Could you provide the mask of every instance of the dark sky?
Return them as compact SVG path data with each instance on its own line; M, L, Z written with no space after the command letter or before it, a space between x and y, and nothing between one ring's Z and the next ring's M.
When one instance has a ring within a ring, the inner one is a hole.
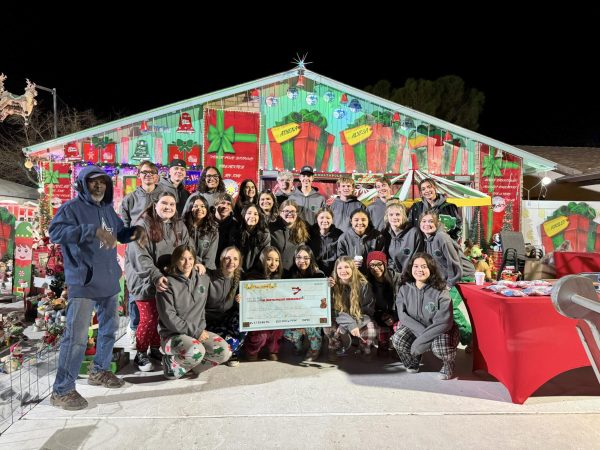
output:
M311 70L358 88L386 78L399 88L408 77L431 79L450 74L461 76L468 86L477 88L487 96L478 132L514 145L600 145L600 77L595 69L600 56L594 14L575 10L571 18L561 7L554 20L508 11L495 25L456 14L413 12L409 15L397 13L359 21L359 15L341 11L321 12L241 11L233 17L215 17L184 11L184 4L177 5L174 16L166 4L149 12L142 8L126 18L123 11L94 12L76 21L52 10L36 11L24 23L20 12L5 12L13 19L5 28L3 42L0 46L0 71L8 75L7 90L17 94L22 92L26 77L45 87L56 87L61 101L79 109L91 108L101 117L125 116L290 69L295 55L307 53ZM51 94L39 91L38 98L51 108Z

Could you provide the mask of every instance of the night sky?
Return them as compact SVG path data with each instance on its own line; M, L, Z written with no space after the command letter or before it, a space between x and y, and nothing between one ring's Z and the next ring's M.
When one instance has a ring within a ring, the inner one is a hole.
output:
M79 109L93 109L99 117L114 119L291 69L295 55L308 53L309 69L360 89L381 79L389 79L396 88L402 86L407 78L434 79L451 73L462 77L468 86L484 92L486 98L478 132L514 145L562 145L573 146L600 145L600 76L591 68L598 65L599 52L593 14L579 11L571 18L561 9L555 20L538 21L538 17L523 18L521 13L509 12L501 26L442 15L429 20L423 15L379 17L364 24L341 13L329 12L300 13L299 21L282 12L242 11L241 20L227 19L208 25L212 18L191 12L185 15L178 5L177 21L171 20L163 9L136 13L135 18L123 19L125 12L92 13L78 21L38 8L24 23L20 12L4 11L13 20L4 26L4 37L0 47L0 71L8 76L5 88L15 94L22 94L26 77L40 85L57 89L60 101ZM37 99L50 109L52 95L39 90Z

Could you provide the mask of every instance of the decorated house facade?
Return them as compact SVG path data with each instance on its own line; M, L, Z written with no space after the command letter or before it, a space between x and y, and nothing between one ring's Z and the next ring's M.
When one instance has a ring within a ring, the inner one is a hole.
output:
M303 164L316 168L315 184L326 197L335 194L335 180L342 174L350 174L358 181L360 189L368 189L377 175L384 174L392 178L413 168L478 189L491 197L493 204L464 212L480 240L490 241L492 235L504 227L519 230L523 174L553 170L554 162L512 146L373 95L308 70L301 63L292 70L158 108L26 148L23 153L38 169L43 192L40 203L41 233L58 207L74 195L73 181L83 166L94 163L101 165L115 183L115 209L125 195L135 189L137 181L135 165L144 160L151 160L159 165L161 172L166 173L169 161L175 158L184 159L188 166L187 188L194 191L203 166L216 166L222 171L228 191L235 196L240 182L247 178L258 180L261 188L274 185L277 172L286 168L297 175Z

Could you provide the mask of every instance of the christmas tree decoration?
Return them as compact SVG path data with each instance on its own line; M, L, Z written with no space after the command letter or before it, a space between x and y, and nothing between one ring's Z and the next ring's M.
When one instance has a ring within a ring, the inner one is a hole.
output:
M33 168L33 162L29 159L27 159L24 164L24 167L30 170Z
M340 103L344 104L348 103L348 97L346 93L343 93L340 100Z
M180 116L179 121L179 125L176 131L177 133L181 133L190 134L194 133L195 131L192 124L192 120L190 114L186 112L182 112Z
M296 87L304 87L304 77L301 73L298 77L297 84L296 82Z
M251 100L258 100L260 96L260 91L256 88L251 91L250 96Z
M273 96L270 96L266 98L265 102L268 107L272 107L277 105L278 103L278 102L277 98Z
M513 202L508 201L506 205L504 212L503 222L502 227L502 231L512 231L514 230L513 219L512 206Z
M136 146L132 155L130 159L138 161L151 160L150 156L148 143L145 139L141 139L137 141Z
M323 100L327 103L329 103L333 101L335 97L333 93L330 91L328 91L323 94Z
M148 121L142 121L140 127L140 132L145 133L149 132L149 128L147 122Z
M395 111L392 118L392 122L400 122L400 116L399 112Z

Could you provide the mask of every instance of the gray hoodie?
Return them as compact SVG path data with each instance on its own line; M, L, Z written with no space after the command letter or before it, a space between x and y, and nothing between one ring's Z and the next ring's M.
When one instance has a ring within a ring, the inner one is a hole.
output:
M388 256L388 267L398 272L402 273L408 264L411 258L416 252L420 252L424 250L423 235L419 229L407 224L408 228L404 228L397 234L393 231L389 225L385 229L382 233L384 241L384 251Z
M344 312L333 311L334 313L336 323L349 332L355 328L361 328L367 325L367 323L371 321L374 313L375 301L374 295L370 285L367 281L366 283L361 285L361 291L359 296L361 301L361 309L362 317L359 321L348 313ZM350 286L344 286L344 290L342 295L350 295Z
M156 304L159 315L158 331L161 337L166 338L175 335L183 334L197 339L206 327L205 310L208 294L209 279L207 275L199 275L197 271L193 270L189 279L181 274L168 276L169 288L164 292L157 293L157 300Z
M125 226L130 226L136 223L137 220L147 207L157 201L159 196L163 191L162 187L156 186L152 192L145 191L142 187L138 186L135 191L132 192L125 196L121 204L120 213Z
M309 225L313 225L316 220L316 215L317 211L325 206L325 200L323 196L318 193L318 189L312 188L311 192L306 196L299 188L291 192L288 198L295 201L299 207L299 214Z
M216 269L215 263L219 240L219 234L218 229L212 232L203 234L198 231L196 227L189 229L188 227L188 231L191 240L196 250L196 261L204 265L209 269ZM183 218L190 211L196 199L203 194L197 193L193 193L188 199L185 205L183 213Z
M338 240L337 251L337 255L338 257L346 255L352 257L359 255L363 257L363 263L360 269L361 272L366 274L368 269L366 264L368 253L375 250L384 250L384 240L380 232L370 227L361 237L351 228L342 234Z
M206 320L209 322L219 322L231 310L236 306L233 296L229 301L227 298L233 284L233 278L228 278L224 277L222 271L218 269L214 271L210 270L207 273L210 279L206 309Z
M164 275L162 271L170 262L170 258L173 251L178 245L189 245L190 241L188 231L181 221L162 223L164 239L158 242L153 242L148 239L146 245L142 247L137 243L128 246L126 250L125 269L126 280L129 293L133 300L147 300L156 298L155 282ZM144 221L139 221L139 225L144 227L148 233L148 224Z
M339 229L344 232L351 228L350 221L350 217L353 212L358 209L366 210L363 204L354 197L350 197L346 200L342 200L341 198L337 197L331 205L331 209L334 215L334 225Z
M425 252L432 256L436 262L440 272L442 279L445 279L448 287L453 287L459 282L463 275L462 262L459 252L455 243L449 235L444 230L437 230L434 235L424 236Z
M412 282L402 285L397 291L396 304L399 320L402 325L410 329L416 338L412 345L411 354L421 354L429 350L432 342L435 338L450 331L453 325L453 312L451 299L447 290L438 290L429 285L425 285L422 289L417 288L416 283Z
M381 200L380 198L376 198L366 209L369 214L371 222L374 228L380 231L384 229L386 224L384 219L385 215L386 207L386 203Z

